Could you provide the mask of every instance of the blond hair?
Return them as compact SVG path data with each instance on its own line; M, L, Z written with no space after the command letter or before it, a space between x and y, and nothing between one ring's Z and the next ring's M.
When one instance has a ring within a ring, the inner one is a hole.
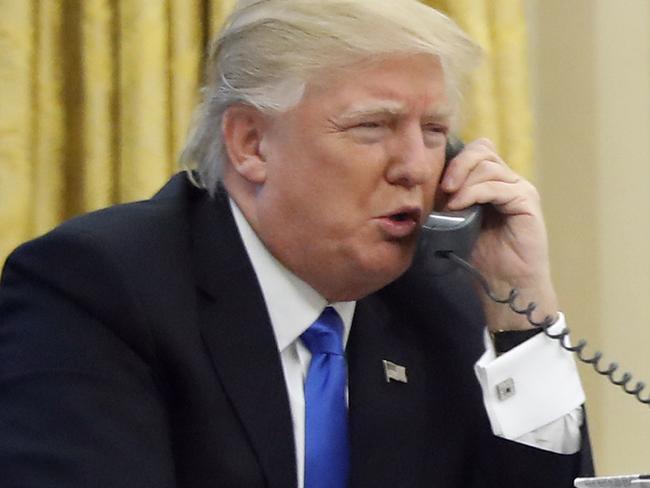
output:
M194 125L180 159L186 167L196 169L201 185L214 192L227 159L221 128L223 114L229 106L238 103L248 104L266 113L278 113L288 110L300 101L306 85L322 71L349 66L357 62L390 55L429 54L436 57L442 66L447 94L453 113L458 115L463 82L480 58L480 48L447 16L414 0L240 0L210 48L203 99L196 112Z

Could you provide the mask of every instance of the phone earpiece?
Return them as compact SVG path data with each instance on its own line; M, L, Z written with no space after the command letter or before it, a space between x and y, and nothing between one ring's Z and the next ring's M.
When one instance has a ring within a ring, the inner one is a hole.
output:
M418 249L414 261L414 266L424 266L426 272L434 274L443 274L452 269L453 265L440 255L448 252L452 252L461 257L468 258L480 232L482 217L482 209L480 205L476 205L460 211L439 212L435 211L430 213L421 230L418 245ZM450 136L445 151L445 161L446 165L463 150L465 144L459 139Z
M464 147L464 143L459 139L453 136L449 136L445 149L445 166L462 151Z

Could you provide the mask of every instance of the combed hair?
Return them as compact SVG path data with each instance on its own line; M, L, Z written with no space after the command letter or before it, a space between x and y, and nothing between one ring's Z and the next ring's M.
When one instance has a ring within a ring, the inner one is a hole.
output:
M480 59L481 50L455 23L442 13L415 0L240 0L210 48L206 69L206 83L202 91L203 98L194 116L194 123L181 157L184 167L197 170L200 184L213 194L228 158L222 134L222 117L228 106L239 103L250 105L267 114L278 113L289 110L301 100L307 83L318 78L319 73L350 67L359 62L392 55L430 54L438 58L443 70L448 99L454 116L458 114L464 80Z

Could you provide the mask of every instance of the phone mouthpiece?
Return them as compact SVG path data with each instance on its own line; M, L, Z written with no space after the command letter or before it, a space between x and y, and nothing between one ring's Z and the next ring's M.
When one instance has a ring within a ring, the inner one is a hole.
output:
M414 262L415 266L425 266L427 271L434 274L446 273L452 268L452 264L443 256L448 253L454 253L464 259L468 259L480 232L482 217L482 210L480 204L461 211L445 212L431 212L423 225L420 234L417 253Z

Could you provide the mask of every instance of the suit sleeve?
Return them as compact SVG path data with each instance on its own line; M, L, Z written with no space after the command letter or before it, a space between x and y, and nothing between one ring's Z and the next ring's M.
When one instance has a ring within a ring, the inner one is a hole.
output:
M534 488L572 488L576 477L587 476L593 476L593 466L587 428L583 425L582 430L583 440L581 452L571 455L557 454L493 436L492 440L483 447L489 447L489 451L480 454L480 461L475 465L474 478L471 487L476 488L517 488L521 487Z
M0 470L3 487L150 487L163 488L175 486L168 420L155 371L152 340L138 311L137 301L122 278L118 265L102 252L100 244L87 235L68 233L60 230L20 247L7 261L0 284Z

